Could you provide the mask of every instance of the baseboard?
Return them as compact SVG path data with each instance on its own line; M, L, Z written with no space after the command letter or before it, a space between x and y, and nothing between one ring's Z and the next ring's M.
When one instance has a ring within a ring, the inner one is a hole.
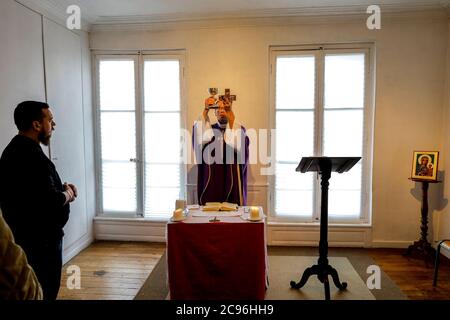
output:
M275 246L318 246L320 237L320 230L319 226L289 225L269 225L267 227L267 239L268 245ZM328 245L331 247L371 247L371 227L358 227L354 226L350 227L342 226L329 226L328 231Z
M281 246L302 247L319 247L319 242L317 241L273 241L269 243L268 242L268 246ZM365 248L368 246L365 246L363 242L340 241L329 241L328 243L328 247L354 248Z
M100 240L135 241L158 242L166 242L166 222L136 219L98 218L94 218L94 229L95 239ZM309 226L292 226L288 227L272 226L267 226L268 245L275 246L317 246L320 232L318 227ZM329 246L342 247L370 247L370 241L371 229L362 227L331 227L329 230Z
M94 218L94 236L96 240L106 240L129 241L160 242L166 242L166 222L137 219L126 219L104 218Z
M160 242L164 243L166 240L166 222L146 220L144 219L124 219L96 217L94 220L94 236L95 240ZM394 241L378 240L372 241L371 237L372 231L370 227L361 227L353 226L349 227L335 226L330 226L328 232L329 236L328 243L330 247L345 247L406 248L414 241ZM315 226L275 226L267 225L267 243L271 246L318 246L320 235L319 227Z
M372 247L375 248L406 248L414 242L415 241L397 241L379 240L375 240L373 241L372 242Z
M91 233L87 233L86 235L81 238L64 251L63 256L63 264L65 264L78 254L80 252L86 248L94 241L94 237Z
M150 242L165 243L166 241L165 236L152 236L138 235L122 234L118 234L116 233L112 234L100 233L96 238L97 240L112 241L121 241L142 242Z

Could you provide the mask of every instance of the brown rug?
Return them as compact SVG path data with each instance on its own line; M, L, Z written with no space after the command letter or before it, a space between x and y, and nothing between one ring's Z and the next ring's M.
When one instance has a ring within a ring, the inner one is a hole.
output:
M268 247L269 259L269 288L265 298L276 300L281 299L286 300L317 299L322 300L324 296L323 286L314 275L301 290L294 290L289 288L290 280L298 281L306 267L317 263L317 248L303 247ZM403 293L387 275L381 269L381 289L369 290L365 284L368 277L367 267L375 264L374 260L370 257L364 249L356 248L330 248L329 253L330 264L337 269L341 280L348 282L348 290L340 292L330 283L331 299L368 300L372 299L381 300L403 300L407 299ZM135 300L165 300L168 295L166 257L165 253L147 279L136 296ZM347 259L335 259L339 257Z
M269 287L266 292L265 300L323 300L325 297L324 284L320 282L316 276L311 276L303 287L299 290L291 289L289 285L291 280L299 281L305 269L317 263L317 257L307 256L272 256L269 256ZM330 257L329 262L338 272L341 282L347 282L348 286L347 289L342 291L335 287L330 276L330 296L332 300L376 300L366 285L352 266L348 259L344 257Z

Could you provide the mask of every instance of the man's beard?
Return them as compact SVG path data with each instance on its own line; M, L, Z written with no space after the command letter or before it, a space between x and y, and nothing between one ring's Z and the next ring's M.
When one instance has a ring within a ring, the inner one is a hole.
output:
M46 146L48 146L50 141L51 135L50 133L50 135L46 135L45 132L40 132L38 136L38 138L39 142Z

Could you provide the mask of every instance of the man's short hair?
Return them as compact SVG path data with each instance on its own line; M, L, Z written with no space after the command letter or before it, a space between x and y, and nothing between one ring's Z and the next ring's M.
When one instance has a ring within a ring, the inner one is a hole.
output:
M48 103L33 101L25 101L20 103L19 103L15 109L14 114L14 121L19 131L25 131L29 130L32 126L33 121L41 121L43 118L43 114L42 109L48 109L49 107Z

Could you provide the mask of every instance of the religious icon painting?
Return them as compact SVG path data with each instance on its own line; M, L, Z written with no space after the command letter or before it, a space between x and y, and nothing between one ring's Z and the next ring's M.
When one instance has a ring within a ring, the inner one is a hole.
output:
M411 178L415 180L428 180L433 181L437 180L438 165L439 151L414 151L413 156L413 161Z

